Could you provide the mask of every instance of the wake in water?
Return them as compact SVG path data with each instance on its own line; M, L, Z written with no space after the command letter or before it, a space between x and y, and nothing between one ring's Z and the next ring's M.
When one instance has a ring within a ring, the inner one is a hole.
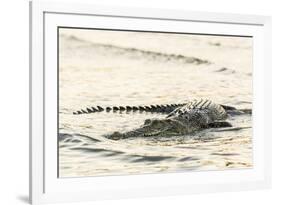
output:
M75 41L85 48L87 47L94 50L102 55L122 56L126 56L127 58L136 59L143 58L147 60L152 61L166 62L168 61L176 63L181 63L186 64L184 63L205 64L210 64L211 62L199 58L186 56L185 55L177 54L172 54L164 53L153 51L146 50L135 48L130 48L118 46L110 44L95 43L83 40L78 38L74 36L66 36L65 35L64 40L69 41Z

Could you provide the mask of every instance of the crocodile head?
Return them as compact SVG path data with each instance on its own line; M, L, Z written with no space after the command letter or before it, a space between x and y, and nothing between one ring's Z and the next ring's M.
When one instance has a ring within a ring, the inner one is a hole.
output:
M125 133L115 132L111 134L106 136L108 138L114 140L124 139L128 138L137 137L151 137L158 136L167 137L181 135L188 133L188 127L179 121L174 119L147 119L141 127Z

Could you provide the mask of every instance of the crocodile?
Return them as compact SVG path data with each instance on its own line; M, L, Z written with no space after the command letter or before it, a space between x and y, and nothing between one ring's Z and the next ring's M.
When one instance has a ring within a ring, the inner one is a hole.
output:
M86 114L100 112L137 112L135 111L144 112L151 112L167 114L163 119L154 118L145 120L142 126L131 131L122 133L118 132L114 132L105 136L110 139L115 140L138 137L170 137L190 134L204 129L213 128L233 127L230 123L226 121L229 115L244 114L251 114L251 109L237 109L231 106L218 104L206 99L201 99L199 100L193 100L186 103L178 104L162 105L140 106L116 106L104 108L100 106L87 108L72 113L76 115L81 114Z

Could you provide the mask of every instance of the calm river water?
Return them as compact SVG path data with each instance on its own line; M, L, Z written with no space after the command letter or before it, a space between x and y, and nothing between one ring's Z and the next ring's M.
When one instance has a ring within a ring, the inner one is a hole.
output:
M230 131L223 131L219 129L209 129L191 135L168 138L140 138L115 141L107 139L102 136L116 131L124 132L140 126L146 118L163 118L165 115L148 113L100 113L80 115L73 115L72 112L90 106L94 106L170 104L183 103L191 99L206 98L218 103L230 105L239 108L252 108L252 38L194 35L131 32L65 29L60 29L59 44L59 152L59 177L74 177L133 174L201 170L220 170L233 168L237 169L252 167L252 128ZM234 127L251 127L251 115L242 115L228 118Z

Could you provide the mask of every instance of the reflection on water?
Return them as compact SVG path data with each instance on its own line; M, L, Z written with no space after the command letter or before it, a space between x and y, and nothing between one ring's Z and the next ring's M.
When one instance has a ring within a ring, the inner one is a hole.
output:
M230 168L243 168L252 167L252 153L251 128L230 130L208 129L191 135L162 138L158 137L130 139L115 141L107 139L102 136L116 131L124 132L140 126L147 118L162 118L166 115L154 113L99 113L83 115L73 115L72 112L89 106L113 106L165 104L185 103L188 99L201 98L206 98L218 103L231 105L240 108L251 108L252 94L252 38L166 34L86 30L60 29L59 58L60 56L59 79L59 170L60 177L71 177L128 174L153 173L165 171L169 172L189 170L218 170ZM242 115L228 118L234 127L251 127L251 115Z

